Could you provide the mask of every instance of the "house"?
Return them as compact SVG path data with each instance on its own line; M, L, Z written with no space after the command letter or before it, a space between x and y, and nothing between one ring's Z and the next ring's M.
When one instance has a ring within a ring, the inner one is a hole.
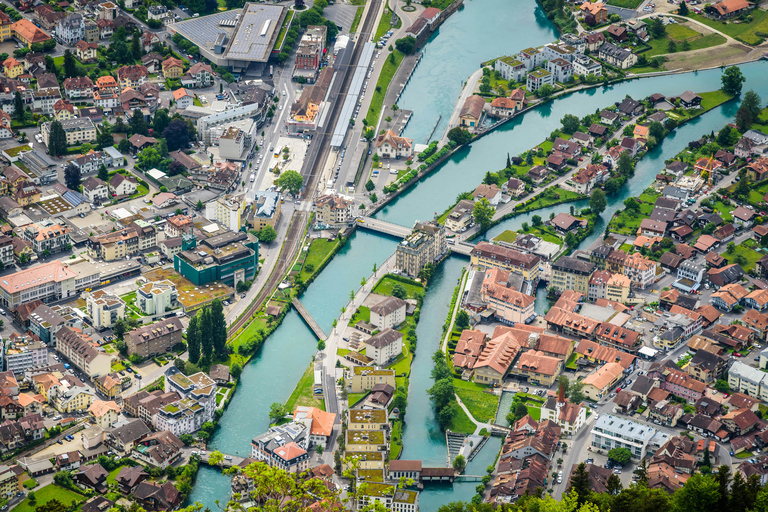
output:
M109 198L109 194L107 184L99 178L90 175L83 183L83 194L87 200L93 203L100 202Z
M607 22L608 16L608 11L603 3L585 1L585 2L580 5L579 9L586 15L591 16L594 20L593 25L599 25ZM588 39L586 44L589 44Z
M23 74L24 70L23 65L13 57L8 57L3 63L4 72L7 78L14 79Z
M210 65L200 62L199 62L192 65L182 79L184 87L203 88L208 87L212 84L215 74Z
M128 87L136 89L148 81L149 73L146 67L138 65L121 66L117 72L117 78L121 91Z
M625 42L628 37L628 33L626 27L621 26L617 25L612 25L607 28L605 32L615 41L620 42Z
M563 433L567 435L575 435L586 422L586 408L579 404L573 403L565 397L565 390L561 384L557 397L552 397L548 398L541 408L541 421L549 420L554 422L561 428Z
M549 175L549 171L547 167L540 165L536 165L531 168L526 175L534 181L538 185L542 183L545 178Z
M67 101L61 99L55 103L53 107L54 117L57 121L61 121L69 119L73 119L77 116L75 114L76 110L74 106Z
M476 95L471 95L466 99L459 116L459 126L467 129L471 131L477 130L480 126L485 105L485 100L482 96Z
M332 434L336 417L335 413L329 413L315 407L297 406L293 413L293 421L297 423L303 423L307 428L309 434L308 447L320 446L325 447Z
M138 504L146 510L174 510L179 507L182 501L182 496L172 482L168 481L161 485L154 482L142 481L131 493Z
M88 42L81 40L75 45L77 58L83 63L98 59L97 49L99 44L93 42Z
M594 401L598 401L608 394L613 386L624 377L624 368L618 363L608 362L582 379L583 391L586 397Z
M183 110L187 108L192 105L194 101L195 95L184 88L179 88L181 89L174 90L172 94L178 110Z
M707 272L710 282L716 286L721 287L731 283L740 282L744 275L743 269L737 264L733 264L717 269L711 269Z
M613 111L609 110L603 110L600 114L600 122L606 125L612 125L617 122L620 118L619 114Z
M166 79L176 79L181 77L183 73L183 62L180 60L173 57L169 57L161 63L163 74Z
M110 179L108 183L109 191L117 197L129 196L135 193L138 187L138 179L132 175L124 175L116 172Z
M88 413L91 420L97 425L104 429L111 428L118 421L118 415L121 411L121 408L113 401L109 401L95 400L88 409Z
M487 199L492 206L497 206L501 200L502 196L502 190L500 189L494 184L488 185L482 184L477 187L473 193L473 200L476 202L482 199Z
M578 229L582 226L582 221L568 214L564 213L559 213L549 222L559 233L564 235L571 231Z
M724 167L728 168L736 163L736 155L727 151L721 149L715 153L714 158L720 162Z
M526 379L531 384L536 385L549 386L553 384L562 370L564 363L562 359L544 355L541 351L530 350L521 354L516 362L510 370L510 374ZM479 361L475 366L477 372Z
M750 4L747 0L723 0L712 5L712 9L716 12L716 17L720 19L725 19L733 17L749 11L751 7Z
M589 134L595 137L603 137L606 135L608 128L602 125L593 123L588 130Z
M678 97L680 100L682 106L687 109L696 108L701 108L702 97L697 94L690 91L686 91ZM741 0L735 0L738 1L743 1Z
M666 231L667 225L665 222L661 222L649 219L643 219L641 222L636 235L643 235L653 237L664 237Z
M512 197L518 198L525 194L526 187L524 182L522 180L515 178L510 178L507 182L502 185L502 192L506 193Z
M90 465L82 466L78 471L72 474L72 478L75 483L82 488L89 489L102 494L107 492L107 484L106 480L110 473L97 463Z
M738 206L732 213L734 223L742 228L746 228L751 227L756 214L752 209L746 208L742 206Z
M176 436L172 433L166 430L150 434L138 441L131 452L131 456L136 459L153 467L159 468L163 469L173 464L182 457L182 450L184 443Z
M761 157L754 160L747 165L747 177L754 181L761 181L768 178L768 158L764 157Z
M413 154L413 140L405 137L398 136L391 130L387 130L384 134L380 135L376 139L376 153L382 158L410 158Z
M491 110L490 114L496 117L506 118L511 117L516 113L520 104L509 98L503 97L495 97L490 104Z

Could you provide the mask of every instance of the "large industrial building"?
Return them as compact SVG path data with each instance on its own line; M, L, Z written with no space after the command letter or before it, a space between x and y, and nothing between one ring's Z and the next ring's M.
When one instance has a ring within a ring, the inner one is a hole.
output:
M197 18L188 19L168 26L171 33L178 33L198 46L202 56L219 66L226 67L235 72L246 71L253 63L266 63L274 51L279 52L279 48L274 48L288 10L283 6L252 3L246 3L242 9L236 9Z

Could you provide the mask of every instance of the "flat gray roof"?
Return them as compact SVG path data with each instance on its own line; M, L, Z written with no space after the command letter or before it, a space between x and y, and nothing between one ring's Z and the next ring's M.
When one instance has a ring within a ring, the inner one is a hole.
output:
M255 61L264 62L268 60L280 29L285 8L281 6L246 3L236 26L227 50L224 54L226 58L236 60Z

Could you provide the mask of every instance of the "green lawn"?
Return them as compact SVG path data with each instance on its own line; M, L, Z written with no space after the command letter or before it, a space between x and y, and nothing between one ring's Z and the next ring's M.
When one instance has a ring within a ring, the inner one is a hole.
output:
M576 192L569 190L565 190L555 186L546 189L534 197L530 202L523 205L518 205L515 210L520 213L533 211L557 204L573 201L586 198L585 196Z
M506 230L492 240L498 242L503 242L512 243L516 240L517 236L516 232L509 230Z
M455 378L454 381L454 388L456 393L475 419L480 422L492 422L495 417L499 397L497 395L485 392L486 387L472 382L468 382Z
M731 213L736 207L732 204L727 205L720 201L715 201L715 209L716 213L722 217L725 222L731 222L733 218Z
M611 5L618 7L635 10L642 2L642 0L608 0L606 4Z
M350 322L350 325L355 325L357 322L362 321L368 323L370 322L370 309L364 306L360 306L353 316Z
M759 9L755 9L750 12L753 17L753 21L749 23L739 23L734 21L728 22L715 21L698 14L690 13L689 17L725 34L735 38L749 45L755 46L761 44L765 38L757 33L768 33L768 12Z
M87 497L56 485L52 484L35 490L35 503L31 504L28 497L12 510L19 512L34 512L35 508L45 504L51 500L55 499L62 503L68 508L73 503L79 501L85 501Z
M355 33L361 20L362 15L363 13L364 7L358 7L350 29L350 33Z
M324 401L321 395L314 395L313 391L314 381L314 363L311 363L299 381L285 405L291 414L297 405L316 407L325 411Z
M349 407L352 407L359 402L365 398L368 394L368 392L364 392L366 393L349 393L348 396L348 403Z
M748 240L743 243L736 246L733 253L729 254L726 249L721 255L727 260L729 264L736 263L738 262L736 260L739 254L746 258L747 263L741 266L745 272L755 268L757 262L763 255L757 252L749 246L756 243L754 240ZM752 244L747 243L752 241Z
M393 25L391 24L392 18L392 11L387 7L383 13L376 31L374 41L378 41L382 36L392 28L400 25L399 18L397 22Z
M286 34L289 29L291 22L296 11L289 10L286 16L282 25L275 44L274 48L279 49L282 44Z
M465 434L473 434L476 428L476 424L469 418L461 407L456 402L453 406L454 412L450 427L449 427L451 431Z
M334 239L330 241L323 239L315 239L311 243L301 271L301 278L306 281L312 274L318 270L325 261L328 258L339 243L339 239Z
M670 40L676 43L676 53L684 52L682 46L686 40L690 48L684 51L692 51L722 45L727 41L724 37L718 34L712 34L702 35L687 27L676 25L671 25L667 28L668 34L661 38L652 40L648 43L652 48L644 53L647 58L670 53L668 47ZM680 38L674 36L668 33L672 26L689 32L682 33ZM689 33L693 35L683 35Z
M577 358L578 354L574 352L569 358L566 363L566 368L573 369L577 369L577 366L575 362Z
M383 104L387 89L404 56L400 51L394 50L391 54L394 58L387 56L376 85L367 116L365 118L369 126L375 127L381 114Z
M404 278L395 278L390 275L385 275L376 285L372 292L382 295L390 296L395 285L398 284L405 288L407 294L407 298L415 299L419 293L423 293L423 286L418 282Z
M408 348L408 344L403 342L403 351L401 355L397 357L394 361L387 366L387 368L395 370L396 376L408 376L410 373L410 368L413 357Z
M702 98L702 104L701 102L702 109L699 109L699 113L710 110L733 98L733 95L721 90L699 93Z
M559 246L563 246L563 239L559 237L556 233L554 229L549 226L542 225L537 227L529 227L528 231L523 232L525 233L534 235L538 237L547 242L550 242L558 245Z
M735 455L736 458L739 459L745 459L749 458L753 456L753 453L748 451L742 451Z
M537 406L532 403L528 402L527 401L526 405L528 409L528 413L534 421L539 421L539 420L541 416L541 406Z

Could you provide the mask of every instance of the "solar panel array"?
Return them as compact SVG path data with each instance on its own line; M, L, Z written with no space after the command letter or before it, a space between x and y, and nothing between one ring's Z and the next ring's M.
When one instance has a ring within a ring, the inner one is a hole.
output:
M352 117L354 112L355 106L360 98L362 87L366 79L369 67L373 58L375 47L374 43L365 43L359 60L354 69L354 74L339 118L336 125L331 141L331 146L338 148L343 144L349 125L349 121Z

